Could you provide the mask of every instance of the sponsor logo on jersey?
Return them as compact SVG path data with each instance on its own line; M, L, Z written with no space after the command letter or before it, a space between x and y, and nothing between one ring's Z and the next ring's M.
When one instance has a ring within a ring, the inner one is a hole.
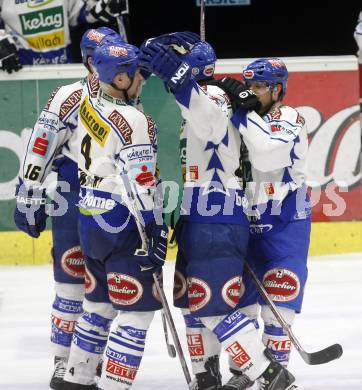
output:
M109 115L108 119L109 119L111 123L113 123L120 132L125 143L125 145L129 145L132 144L132 139L131 134L132 136L133 131L128 123L124 117L116 110L115 110Z
M153 186L155 183L155 178L153 172L154 167L155 163L152 163L148 164L142 164L140 168L141 172L136 175L135 179L138 184L142 186ZM134 166L135 165L130 166L133 168Z
M235 364L240 368L242 367L251 360L250 356L248 354L243 348L236 340L234 343L233 343L225 349L228 352L232 359Z
M185 293L187 288L187 284L186 280L184 276L180 271L176 270L174 274L174 278L173 295L174 300L180 299Z
M81 186L89 187L98 188L104 178L96 175L89 175L84 171L82 169L78 168L78 172L79 180Z
M106 198L93 195L92 191L87 191L85 195L80 195L79 205L80 207L80 212L85 215L90 214L101 214L105 212L110 211L115 207L116 203L114 199Z
M126 378L133 381L135 379L138 369L138 367L126 365L112 359L108 359L106 368L106 372L107 372L115 376Z
M189 352L191 357L196 356L201 356L205 354L204 349L202 335L200 334L187 334L187 343Z
M155 144L156 138L156 133L157 133L156 129L156 125L152 118L150 116L146 115L147 122L148 126L148 133L151 144Z
M69 333L73 333L75 329L75 327L76 321L73 321L62 319L53 315L51 315L51 320L55 327L62 330L63 331Z
M189 181L194 181L199 179L199 171L198 166L189 166Z
M41 125L41 127L50 131L56 134L59 130L59 119L58 115L52 112L47 111L49 112L42 111L42 112L37 122L38 125Z
M273 229L273 225L271 224L251 224L249 225L250 233L253 234L261 234L266 233L272 230Z
M81 89L74 91L72 94L67 97L65 101L61 104L60 109L59 118L63 121L67 114L80 102L82 94L82 89Z
M64 30L48 34L44 34L40 36L26 38L27 42L32 49L40 51L47 50L52 50L66 46L65 45ZM67 62L61 57L57 57L59 58L54 58L50 61L45 60L45 63L63 63ZM39 64L42 64L42 58ZM33 64L37 64L34 62L33 60Z
M30 153L37 156L38 157L46 158L48 155L49 149L51 146L53 142L54 138L54 134L51 132L45 129L37 129L35 135L35 139L32 146L31 147L31 151Z
M245 291L245 287L243 283L242 282L242 277L240 276L236 276L227 281L224 285L221 292L223 300L230 306L233 308L238 304L241 297L244 293Z
M85 280L85 293L89 294L93 292L95 289L97 285L96 279L95 278L91 272L85 266L85 276L84 274Z
M269 195L273 195L275 192L274 188L273 183L264 183L264 189L266 194Z
M98 78L97 79L96 74L93 74L88 83L88 85L90 90L90 94L91 98L96 98L99 90L100 88L100 86Z
M85 128L91 136L100 146L104 147L106 141L110 132L110 128L98 115L89 102L88 97L84 97L86 98L81 102L80 109L80 113L79 111L81 121Z
M280 302L286 302L290 301L294 299L299 295L300 289L300 282L298 276L293 272L287 269L274 268L268 271L264 276L263 280L263 284L268 294L273 301Z
M192 277L188 281L188 293L189 307L191 311L195 311L199 310L209 303L211 296L211 290L207 283L201 279Z
M128 306L134 304L139 301L143 294L143 288L140 282L135 278L131 276L123 274L113 272L107 274L107 280L110 300L115 304Z
M292 347L291 341L289 340L278 340L268 339L266 345L267 348L273 351L280 352L290 352Z
M135 146L127 150L127 157L128 161L132 161L136 160L140 162L145 161L152 160L153 158L152 148L150 144L149 146Z
M25 0L29 3L27 4L28 8L35 8L44 6L54 1L55 0Z
M45 10L32 12L19 15L23 35L30 35L57 30L63 28L64 24L63 7L59 5L59 7L50 8Z
M76 278L84 278L85 274L85 261L84 256L79 245L69 249L63 253L61 260L61 266L64 271L69 275Z

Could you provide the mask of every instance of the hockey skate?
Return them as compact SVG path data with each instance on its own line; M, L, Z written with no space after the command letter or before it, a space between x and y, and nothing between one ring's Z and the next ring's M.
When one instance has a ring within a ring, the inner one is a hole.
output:
M56 356L54 358L54 371L49 385L51 389L58 390L62 390L63 388L63 382L67 364L67 360L68 359Z
M244 375L240 372L236 370L230 368L230 371L233 375L230 379L222 388L222 390L238 390L245 389L249 388L253 386L254 382L249 379L248 376Z
M219 365L219 357L216 355L209 358L208 359L205 364L205 368L207 371L202 373L196 374L196 377L193 381L191 385L191 390L221 390L222 388L221 375Z

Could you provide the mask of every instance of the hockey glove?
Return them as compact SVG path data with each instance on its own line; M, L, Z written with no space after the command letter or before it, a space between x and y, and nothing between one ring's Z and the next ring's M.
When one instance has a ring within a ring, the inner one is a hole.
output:
M14 222L18 228L32 237L37 238L45 228L47 215L46 212L46 196L45 189L35 188L27 189L22 180L19 178L19 183L16 187L16 191L15 195L17 201L14 213Z
M149 43L151 44L141 46L141 51L139 57L139 66L144 69L154 73L164 81L172 93L178 93L186 86L191 76L191 69L189 64L181 60L174 50L157 43Z
M148 40L143 44L146 46L151 43L157 43L162 44L167 46L172 45L182 46L185 50L190 50L194 44L200 41L200 36L192 32L187 31L183 32L177 32L165 34Z
M118 16L128 12L128 4L127 0L98 0L95 2L89 0L86 8L87 20L92 23L99 21L109 24L115 24Z
M225 77L212 83L223 89L230 99L234 110L240 108L249 111L254 110L258 110L261 104L258 98L252 90L247 89L244 83L238 80L234 79L230 77Z
M15 45L8 36L4 35L0 40L0 68L9 73L13 71L17 72L22 68L22 64L20 62L19 56Z
M148 256L140 257L140 265L146 269L152 269L152 271L156 271L163 266L166 258L167 248L168 228L166 224L158 225L154 220L148 223L145 228L146 234L149 241L148 246Z

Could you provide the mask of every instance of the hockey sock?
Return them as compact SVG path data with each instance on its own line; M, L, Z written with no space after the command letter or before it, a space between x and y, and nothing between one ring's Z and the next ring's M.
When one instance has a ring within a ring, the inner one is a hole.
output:
M292 345L289 337L287 333L281 326L274 316L270 309L264 305L262 307L261 313L264 323L264 330L262 338L264 344L267 348L275 360L284 366L287 367L289 361L291 349ZM287 323L291 326L295 317L295 311L284 307L279 307L278 309Z
M53 347L54 355L57 357L68 359L72 339L76 322L83 310L82 307L82 303L84 295L84 284L75 284L55 283L56 296L52 305L51 318L51 342Z
M182 309L182 312L186 326L186 333L188 348L191 360L192 370L195 375L207 371L205 364L208 360L208 359L220 354L221 346L215 334L203 325L199 318L193 316L188 309Z
M110 304L100 303L90 303L85 300L85 309L94 307L92 311L85 311L78 321L75 328L67 369L64 380L70 382L85 385L90 385L94 384L94 380L98 364L102 356L107 340L111 323L115 312ZM98 314L94 311L104 314L102 315ZM107 319L104 315L107 315Z
M246 317L239 309L235 309L231 314L224 316L202 317L201 320L208 328L213 330L224 350L227 352L234 363L242 373L246 375L253 381L261 375L270 363L263 352L265 348L259 336L253 320Z
M109 336L107 346L105 351L101 378L98 384L100 388L110 390L125 390L131 387L138 371L144 351L146 334L155 312L121 312L116 319Z

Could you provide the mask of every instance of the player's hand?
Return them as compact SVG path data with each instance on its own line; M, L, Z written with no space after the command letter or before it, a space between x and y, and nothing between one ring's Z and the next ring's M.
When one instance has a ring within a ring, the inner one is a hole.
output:
M195 33L187 31L182 32L175 32L162 35L157 37L151 38L144 43L146 45L151 43L159 43L167 46L172 45L182 46L186 50L190 50L194 44L200 41L200 36Z
M153 271L155 271L163 266L165 261L167 252L167 248L168 228L166 224L159 225L154 221L147 223L145 229L148 240L148 256L140 257L140 262L142 267L148 268L152 268Z
M252 90L248 89L244 83L238 80L234 79L230 77L226 77L214 81L213 84L223 89L230 99L234 108L240 108L248 111L253 110L258 110L261 104L258 98Z
M139 58L139 66L144 69L155 74L162 79L170 90L174 93L180 92L187 84L191 77L191 69L189 64L181 60L174 50L158 43L150 43L141 47Z
M86 8L87 20L92 23L99 21L109 24L113 24L116 23L116 17L123 14L127 11L127 0L98 0L96 1L88 1Z
M9 36L5 35L0 39L0 65L1 69L10 73L19 71L22 67L19 57L18 52L15 45L12 41Z
M45 189L36 188L36 187L28 189L24 184L20 178L19 183L16 187L16 191L15 195L17 201L14 213L14 222L18 228L30 236L35 238L39 237L40 233L45 229L47 216L46 211L46 196Z

